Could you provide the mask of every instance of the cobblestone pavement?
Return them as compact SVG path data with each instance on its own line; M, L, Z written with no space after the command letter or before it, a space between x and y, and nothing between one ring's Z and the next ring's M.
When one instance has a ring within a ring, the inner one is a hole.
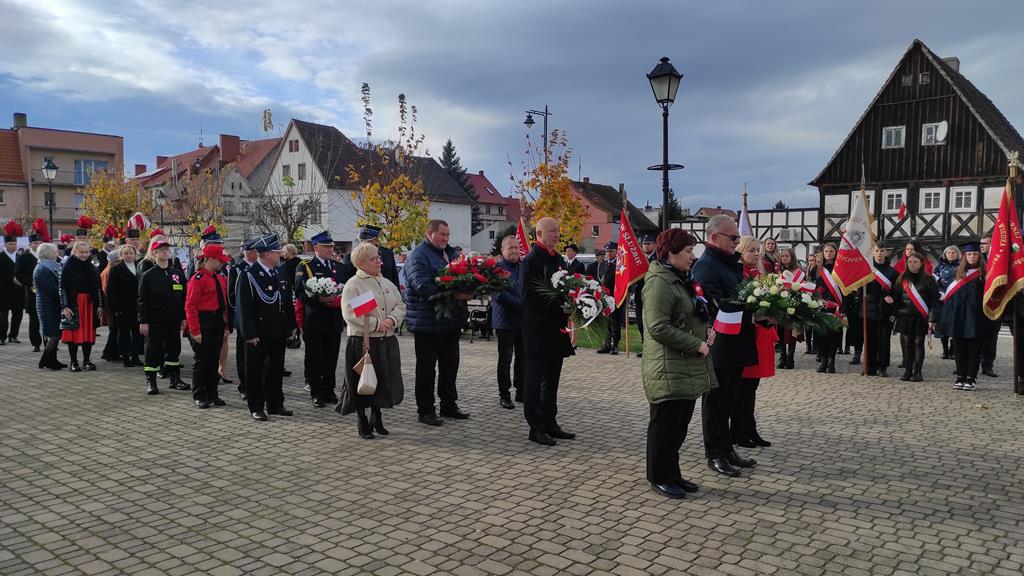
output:
M698 409L683 451L684 474L701 484L699 494L679 502L654 495L643 478L646 412L637 358L599 356L588 350L566 362L559 420L580 437L549 449L529 443L522 414L497 407L494 342L463 343L459 383L461 405L473 419L432 428L416 423L412 389L412 340L404 338L407 401L384 416L392 435L367 442L356 437L355 419L312 407L301 387L301 351L289 351L286 398L296 417L254 424L229 385L226 408L197 410L186 392L164 390L157 398L144 395L143 374L101 361L97 373L41 372L27 343L0 347L0 574L381 574L575 574L846 574L1021 574L1024 569L1024 448L1021 431L1024 403L1010 392L1009 340L1000 341L999 379L984 378L975 393L951 389L951 364L930 351L923 384L855 376L842 355L839 375L816 375L810 357L798 353L798 367L762 384L759 397L759 427L774 447L741 451L758 459L758 467L737 480L715 476L703 463Z

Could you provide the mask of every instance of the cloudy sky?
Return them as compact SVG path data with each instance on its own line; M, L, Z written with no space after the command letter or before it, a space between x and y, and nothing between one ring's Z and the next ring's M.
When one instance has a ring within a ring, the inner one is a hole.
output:
M567 131L574 153L573 172L612 186L624 182L634 203L660 203L660 176L645 169L661 161L661 118L645 75L665 55L686 75L671 114L670 160L687 168L672 175L672 185L685 207L737 205L744 182L749 183L752 208L768 207L781 198L791 206L816 205L816 192L806 185L825 164L915 37L941 56L959 56L962 72L996 103L1019 130L1024 129L1024 48L1019 27L1024 10L1021 0L913 0L716 1L574 0L537 1L455 0L354 2L341 0L160 1L156 0L0 0L0 37L4 38L0 70L0 112L8 123L12 112L28 112L30 125L124 135L128 166L194 148L201 132L209 145L220 132L262 138L261 110L269 107L279 128L291 117L333 124L355 138L362 132L359 86L367 81L374 93L378 135L393 134L395 99L401 91L417 106L430 153L437 156L445 139L452 137L468 170L484 170L504 193L510 193L508 158L518 165L525 149L524 109L551 107L551 126Z

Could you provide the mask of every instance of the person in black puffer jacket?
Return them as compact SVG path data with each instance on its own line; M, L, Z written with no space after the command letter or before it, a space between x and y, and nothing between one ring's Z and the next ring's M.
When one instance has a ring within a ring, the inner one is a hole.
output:
M912 253L905 258L906 269L897 279L893 297L897 315L897 324L900 335L905 373L899 378L904 381L910 380L918 382L924 380L921 373L925 350L925 339L929 331L934 328L937 317L938 287L933 277L924 271L924 256L918 253Z
M867 359L867 375L887 377L887 369L890 364L890 352L892 329L892 316L894 312L894 300L893 295L899 274L889 265L884 248L876 245L873 252L875 277L866 287L867 345L865 352Z
M156 382L158 372L163 366L169 376L171 389L189 390L191 386L180 379L180 357L182 332L185 327L185 310L186 282L182 271L171 264L171 253L169 244L164 240L152 240L146 259L152 263L140 277L138 291L138 309L139 331L146 338L144 368L147 384L147 394L154 395L158 393Z
M406 322L414 337L416 361L415 388L419 421L435 427L444 423L435 412L434 395L436 367L437 387L441 416L456 419L466 419L470 415L461 411L457 404L456 380L459 364L459 337L468 317L466 302L471 295L461 295L465 300L458 300L450 318L437 318L434 296L441 292L436 279L437 272L455 258L454 249L448 245L449 227L444 220L431 220L428 224L426 239L417 246L405 264L406 288L404 295L407 305Z

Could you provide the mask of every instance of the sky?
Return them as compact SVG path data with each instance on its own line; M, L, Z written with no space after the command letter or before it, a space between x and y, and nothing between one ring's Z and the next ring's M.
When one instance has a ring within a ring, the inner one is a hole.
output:
M550 108L550 127L566 132L573 155L571 174L614 186L623 182L633 204L661 204L660 173L645 170L662 159L661 113L645 76L664 55L685 75L670 115L669 161L686 167L671 174L671 186L684 207L739 206L744 183L749 187L751 208L769 208L779 199L794 207L817 206L817 191L806 184L823 168L916 37L942 57L959 56L962 73L991 98L1019 131L1024 129L1024 44L1019 28L1024 12L1021 0L857 0L705 0L405 1L289 0L201 1L0 0L0 33L5 50L0 62L0 125L15 112L28 113L29 125L123 135L127 166L194 149L201 139L208 146L222 133L262 139L262 110L271 108L277 137L292 117L334 125L354 139L364 135L360 87L364 81L372 87L375 137L395 136L399 92L418 108L425 150L437 158L446 139L452 139L468 171L483 170L502 193L511 194L509 160L518 169L526 148L525 110ZM539 119L530 136L539 142L541 123Z

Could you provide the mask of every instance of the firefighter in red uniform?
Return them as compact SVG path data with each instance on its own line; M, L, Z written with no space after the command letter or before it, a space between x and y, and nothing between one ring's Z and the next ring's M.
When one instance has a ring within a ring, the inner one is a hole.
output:
M203 249L199 268L189 282L185 310L190 342L195 354L193 373L193 398L196 406L205 409L211 405L224 406L225 402L218 396L218 364L221 347L228 330L227 317L227 279L217 272L231 259L223 252L223 245L207 244Z

